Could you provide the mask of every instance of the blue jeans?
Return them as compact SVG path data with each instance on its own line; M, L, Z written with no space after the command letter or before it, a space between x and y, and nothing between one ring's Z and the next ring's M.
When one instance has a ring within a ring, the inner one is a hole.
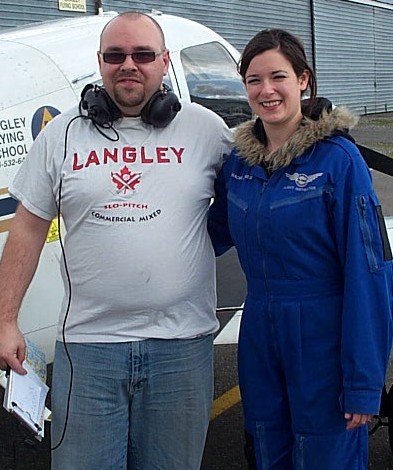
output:
M213 397L213 336L209 335L200 338L183 340L169 340L153 339L124 343L68 343L67 347L72 360L73 378L69 415L64 439L59 448L52 452L52 470L199 470L202 458ZM70 379L70 366L62 342L57 342L52 383L52 446L56 446L63 432Z

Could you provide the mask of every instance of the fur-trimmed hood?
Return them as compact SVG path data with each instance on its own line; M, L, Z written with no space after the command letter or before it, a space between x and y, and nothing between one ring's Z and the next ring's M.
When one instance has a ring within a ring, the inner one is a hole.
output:
M300 156L315 143L322 140L327 137L342 132L346 132L354 127L358 121L358 117L353 114L346 108L340 106L330 112L324 111L319 119L315 121L304 117L299 127L291 137L286 141L284 145L275 151L270 153L266 152L265 146L261 138L257 136L255 129L256 121L254 120L243 123L235 130L235 146L241 157L245 159L250 166L263 164L271 171L288 166L294 159ZM262 135L264 132L262 123L258 118L257 123L261 127Z

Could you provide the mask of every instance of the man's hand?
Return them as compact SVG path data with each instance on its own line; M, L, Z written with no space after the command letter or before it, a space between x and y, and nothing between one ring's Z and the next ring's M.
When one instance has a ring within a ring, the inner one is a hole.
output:
M19 374L25 375L26 371L22 366L22 362L24 361L26 354L26 346L24 338L17 325L13 323L0 324L0 369L6 370L9 367Z
M347 413L345 413L345 419L347 420L347 424L346 429L349 430L356 428L369 423L374 415L365 414Z

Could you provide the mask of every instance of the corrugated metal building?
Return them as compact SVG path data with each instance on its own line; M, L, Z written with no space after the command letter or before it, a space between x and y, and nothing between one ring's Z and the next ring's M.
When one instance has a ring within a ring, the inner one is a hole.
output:
M369 113L393 111L393 54L390 46L393 35L393 1L359 0L214 0L193 0L151 1L147 3L143 1L107 0L109 1L89 0L74 2L85 4L86 12L61 11L58 3L73 3L59 0L2 0L0 15L0 30L28 23L77 15L96 14L101 7L106 11L137 10L147 12L154 9L170 14L186 17L204 24L218 32L240 50L257 31L269 27L278 27L287 29L301 37L305 44L308 57L315 69L318 81L319 94L330 98L335 104L344 104L357 113Z

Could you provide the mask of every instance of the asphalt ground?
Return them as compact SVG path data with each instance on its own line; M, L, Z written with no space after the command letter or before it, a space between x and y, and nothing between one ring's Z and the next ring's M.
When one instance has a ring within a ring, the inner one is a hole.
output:
M221 344L215 346L215 418L211 421L201 470L246 470L247 466L243 457L243 437L242 412L237 390L236 357L236 344ZM12 416L0 408L0 470L50 470L50 453L49 424L46 425L45 438L41 443L37 443ZM393 157L393 113L362 116L358 126L352 133L357 142ZM231 251L219 259L217 272L219 307L241 305L245 290L244 279L240 271L235 252ZM369 468L373 470L393 470L393 456L389 443L387 426L382 426L370 438L370 461ZM393 217L393 178L373 171L375 188L383 207L384 215ZM233 312L221 312L219 316L222 329L232 320ZM388 389L393 385L393 367L391 366L386 381ZM2 394L0 390L0 402L2 402ZM47 405L50 406L50 394Z

